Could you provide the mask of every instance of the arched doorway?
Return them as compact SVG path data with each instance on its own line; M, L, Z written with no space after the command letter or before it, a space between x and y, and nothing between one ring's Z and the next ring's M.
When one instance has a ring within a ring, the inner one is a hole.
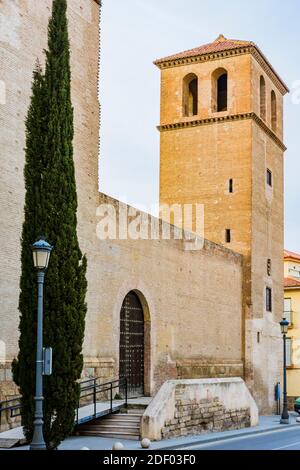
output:
M126 295L121 308L120 317L120 339L119 362L119 379L126 378L128 387L128 396L135 397L144 395L144 314L142 305L138 296L133 290Z

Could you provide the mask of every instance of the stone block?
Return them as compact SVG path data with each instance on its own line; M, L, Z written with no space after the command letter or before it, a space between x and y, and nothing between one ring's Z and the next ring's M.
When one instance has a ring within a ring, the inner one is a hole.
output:
M180 414L180 418L182 418L187 417L191 415L191 412L188 410L184 410L186 411L182 411Z
M9 382L13 380L12 376L12 372L10 368L6 368L8 369L5 369L5 381Z
M205 404L210 404L211 400L205 399L200 399L199 403L204 405Z

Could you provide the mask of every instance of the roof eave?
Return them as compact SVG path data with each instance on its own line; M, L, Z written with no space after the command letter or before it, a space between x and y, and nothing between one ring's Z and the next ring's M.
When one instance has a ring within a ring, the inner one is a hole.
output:
M257 45L253 43L253 46L257 51L274 74L281 84L287 93L291 92L290 91L290 90L286 84L280 76L275 70L269 61L261 50Z
M219 54L223 54L225 52L233 52L237 50L244 49L248 50L243 54L249 53L253 55L252 47L257 52L282 86L283 95L290 92L288 87L275 70L266 57L255 43L249 42L249 46L238 46L235 48L231 48L216 52L212 52L195 55L191 54L190 56L186 56L181 58L173 58L170 55L169 58L159 59L152 63L160 69L162 69L164 64L171 62L180 65L181 62L185 63L185 61L193 58L196 59L201 57Z

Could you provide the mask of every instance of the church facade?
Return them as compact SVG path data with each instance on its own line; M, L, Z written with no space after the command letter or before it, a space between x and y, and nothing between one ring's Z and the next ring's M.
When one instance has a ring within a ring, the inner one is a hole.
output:
M243 377L263 413L274 410L274 387L281 377L281 341L278 323L283 312L282 263L283 241L283 96L288 90L263 54L253 43L228 40L221 36L209 45L156 61L161 71L161 140L160 203L169 205L200 204L204 206L204 239L200 248L187 246L186 240L175 236L176 228L165 221L138 212L98 191L99 107L98 97L99 35L100 2L95 0L69 0L68 7L72 68L72 95L75 117L74 155L78 196L78 232L81 249L88 259L88 306L84 347L84 376L98 376L104 380L126 376L132 389L138 394L153 395L166 379L175 378ZM2 218L0 233L0 293L1 332L0 398L12 396L17 392L11 378L10 365L18 350L18 288L20 272L20 238L23 216L24 192L23 172L24 158L24 122L29 102L32 70L46 43L51 1L30 0L11 2L3 0L0 11L7 19L7 33L0 32L0 60L4 65L1 79L5 84L6 102L0 105L1 141L0 207ZM120 215L122 211L140 218L157 228L156 237L120 237ZM117 236L99 237L102 207L110 207L117 216ZM165 228L171 230L169 239L161 235Z

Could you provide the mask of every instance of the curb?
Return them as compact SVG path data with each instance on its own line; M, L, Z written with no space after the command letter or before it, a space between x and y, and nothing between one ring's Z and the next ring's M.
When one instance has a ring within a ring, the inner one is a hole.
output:
M290 428L299 427L300 429L299 423L294 423L287 425L280 425L270 428L266 428L258 430L258 429L241 433L233 434L235 435L227 436L209 437L201 440L188 443L184 443L176 445L162 448L164 450L174 450L183 449L190 446L206 444L206 443L222 441L228 440L245 436L249 436L254 435L275 431L286 428ZM153 450L159 450L158 448Z

